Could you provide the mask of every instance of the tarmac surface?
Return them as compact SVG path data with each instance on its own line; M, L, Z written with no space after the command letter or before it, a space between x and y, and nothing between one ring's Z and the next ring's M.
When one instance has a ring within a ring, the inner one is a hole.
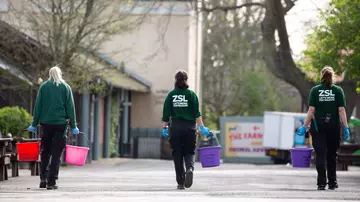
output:
M316 170L312 168L300 169L291 168L284 165L257 165L235 164L223 164L219 167L213 168L203 168L197 162L195 170L193 187L185 190L176 190L175 174L172 161L154 160L112 159L105 159L80 167L69 166L61 167L57 190L38 189L39 178L35 176L30 176L30 172L22 169L19 177L0 182L0 202L39 202L48 201L55 202L60 201L69 202L76 201L80 202L99 201L119 201L176 202L192 201L221 202L245 201L254 202L263 201L276 202L329 201L360 201L360 167L350 167L349 171L338 172L339 189L335 190L316 191Z

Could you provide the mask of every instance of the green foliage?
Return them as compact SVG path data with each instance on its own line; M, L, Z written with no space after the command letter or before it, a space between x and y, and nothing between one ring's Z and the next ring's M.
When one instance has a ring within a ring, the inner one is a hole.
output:
M297 111L294 107L296 103L294 97L289 98L287 95L288 88L284 88L285 84L277 79L267 70L262 58L263 48L260 23L265 10L260 8L248 7L247 8L236 10L210 12L205 18L204 27L204 47L202 76L203 86L203 114L205 124L212 129L219 129L219 120L220 116L261 116L265 110ZM223 4L235 5L237 0L228 0ZM218 0L212 0L208 2L213 5L219 4Z
M318 72L326 65L333 67L337 74L344 72L346 72L350 79L355 79L360 77L360 70L359 66L360 62L360 14L359 10L360 6L360 0L332 0L330 3L330 7L321 14L321 19L323 19L324 23L315 27L313 33L309 35L306 41L307 46L307 50L304 51L305 60L302 65L307 71L314 72Z
M270 79L269 73L265 72L256 72L252 71L250 72L246 72L246 77L245 81L243 85L244 85L246 89L246 93L247 97L243 100L244 104L244 112L251 115L262 116L264 111L268 110L272 111L281 109L279 103L283 99L283 95L277 91Z
M112 99L111 114L111 127L110 132L111 130L110 139L110 156L118 156L118 151L116 151L116 128L118 127L119 123L120 114L119 105L117 102L116 96L113 95L111 99Z
M0 109L0 129L2 134L4 134L11 133L13 137L26 137L30 134L27 132L23 130L30 125L32 120L32 116L24 109L17 106L13 106L15 107L4 107Z

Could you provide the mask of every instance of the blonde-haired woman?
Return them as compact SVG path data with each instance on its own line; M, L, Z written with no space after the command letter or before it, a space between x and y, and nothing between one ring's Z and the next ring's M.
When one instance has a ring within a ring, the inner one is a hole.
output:
M48 190L57 189L56 181L58 178L59 168L61 160L61 154L66 144L66 135L68 122L69 120L73 135L74 134L79 134L79 130L76 125L76 120L73 96L71 88L62 78L62 73L60 67L54 66L49 71L49 78L46 82L42 83L38 91L34 111L33 120L32 124L28 127L28 131L34 132L38 124L40 124L43 130L41 138L41 159L40 182L40 188L47 188Z
M310 131L312 136L312 140L316 155L316 167L318 174L317 180L318 190L324 190L327 183L329 189L334 189L338 188L336 173L337 150L340 144L340 117L344 126L344 140L348 139L350 134L345 110L346 102L344 93L341 87L334 85L334 81L335 73L331 67L325 66L321 72L321 83L312 88L309 97L309 108L304 125L298 129L298 135L304 135L307 127L312 120ZM314 114L314 120L312 118Z

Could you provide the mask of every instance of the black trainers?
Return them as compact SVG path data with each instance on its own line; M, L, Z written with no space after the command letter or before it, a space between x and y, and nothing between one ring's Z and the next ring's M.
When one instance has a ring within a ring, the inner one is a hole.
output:
M325 190L326 185L318 185L317 191L318 190Z
M179 185L178 184L177 189L182 190L186 189L185 188L184 185Z
M56 182L52 183L48 183L47 186L47 190L53 190L58 189L58 185L57 187Z
M190 188L192 186L193 182L193 171L192 169L188 169L186 172L185 177L185 186L186 188Z
M47 188L47 182L45 181L41 181L39 187L40 188Z
M333 182L335 183L329 183L328 185L328 189L333 190L337 189L338 187L338 186L337 182Z

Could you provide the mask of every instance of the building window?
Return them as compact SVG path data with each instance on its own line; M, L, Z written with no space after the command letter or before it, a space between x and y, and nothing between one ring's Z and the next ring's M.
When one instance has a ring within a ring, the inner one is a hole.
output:
M0 12L7 12L8 10L8 0L0 0Z

